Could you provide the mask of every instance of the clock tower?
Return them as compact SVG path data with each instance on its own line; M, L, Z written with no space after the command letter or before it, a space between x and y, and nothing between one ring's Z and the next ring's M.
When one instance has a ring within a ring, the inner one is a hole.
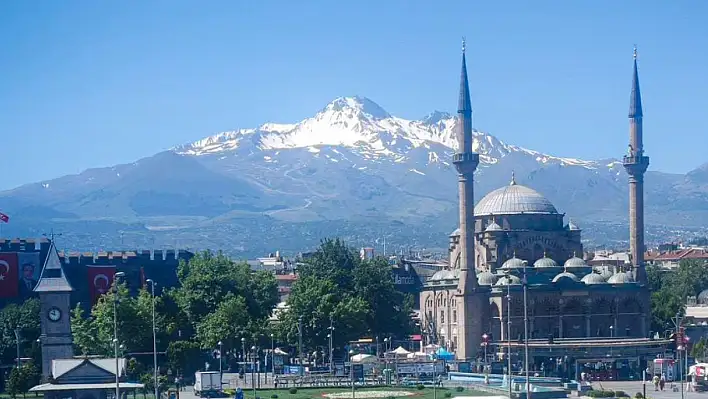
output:
M56 359L73 359L73 340L70 319L71 304L70 299L73 290L66 277L60 259L53 241L52 240L41 274L39 281L34 291L39 294L40 304L41 334L40 339L42 351L42 374L45 379L50 378L52 371L52 361Z

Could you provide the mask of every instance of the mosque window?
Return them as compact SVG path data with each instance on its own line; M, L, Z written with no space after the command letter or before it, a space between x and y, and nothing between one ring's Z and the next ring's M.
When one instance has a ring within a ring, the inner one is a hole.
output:
M452 322L455 323L457 322L457 311L453 309L452 312Z
M444 310L441 310L440 312L440 316L441 324L444 324L445 322L445 314Z

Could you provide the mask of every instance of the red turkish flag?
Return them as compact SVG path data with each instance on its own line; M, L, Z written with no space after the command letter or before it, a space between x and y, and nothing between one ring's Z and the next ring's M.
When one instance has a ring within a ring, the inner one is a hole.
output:
M9 217L8 215L1 212L0 213L0 221L5 223L9 223Z
M17 253L0 253L0 298L10 298L18 296L18 284L19 279L18 270L18 258Z
M101 296L109 291L113 283L114 274L116 273L116 268L113 266L90 266L87 268L88 272L88 281L92 302L92 304L95 304Z

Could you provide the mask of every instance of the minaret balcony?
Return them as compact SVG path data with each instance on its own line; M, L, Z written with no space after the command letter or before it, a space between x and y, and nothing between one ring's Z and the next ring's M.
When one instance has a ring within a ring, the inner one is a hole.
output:
M623 164L628 165L648 165L649 163L649 157L640 155L625 155L623 158Z
M476 165L480 164L479 163L479 154L472 152L467 152L463 153L455 153L453 156L453 163L457 164L458 163L473 163Z

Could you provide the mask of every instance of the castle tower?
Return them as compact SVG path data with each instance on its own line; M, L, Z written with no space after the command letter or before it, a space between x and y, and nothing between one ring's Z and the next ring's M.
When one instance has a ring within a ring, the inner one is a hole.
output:
M476 275L474 233L475 226L474 213L474 173L479 163L479 155L473 152L472 113L465 54L465 43L463 38L462 51L462 64L458 110L457 133L458 147L457 151L453 156L453 162L458 173L459 198L460 258L460 273L457 294L460 298L459 303L459 313L462 319L458 321L458 335L457 355L458 359L467 359L475 357L479 349L481 338L483 334L484 314L489 307L487 290L482 290L478 284Z
M52 361L56 359L71 359L73 355L73 338L71 329L70 314L71 308L70 297L73 290L66 277L55 246L52 240L38 283L34 290L39 296L41 309L40 314L41 333L40 338L42 354L42 374L45 379L50 378L52 371Z
M633 56L634 60L633 67L633 76L630 100L629 116L630 124L630 139L628 153L623 158L623 164L629 176L629 212L630 234L630 253L633 266L634 280L641 284L647 283L644 265L644 176L649 164L649 158L644 156L643 145L642 118L643 117L637 63L637 51L635 46Z

